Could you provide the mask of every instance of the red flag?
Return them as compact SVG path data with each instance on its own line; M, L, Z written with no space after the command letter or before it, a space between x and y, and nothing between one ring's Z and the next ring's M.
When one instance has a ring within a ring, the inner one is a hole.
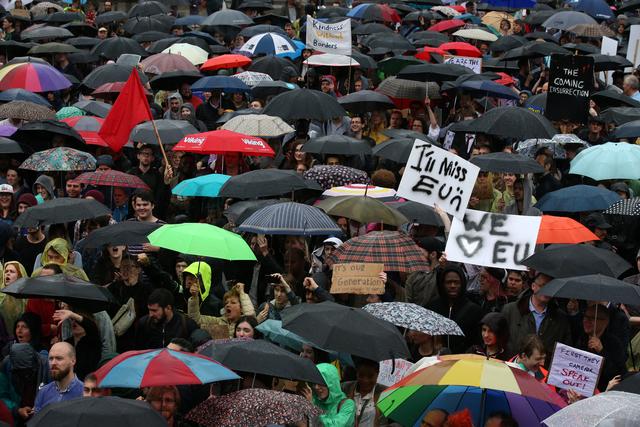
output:
M105 120L98 134L116 153L127 143L132 129L138 124L144 121L152 120L153 117L142 85L137 70L134 68L126 83L122 89Z

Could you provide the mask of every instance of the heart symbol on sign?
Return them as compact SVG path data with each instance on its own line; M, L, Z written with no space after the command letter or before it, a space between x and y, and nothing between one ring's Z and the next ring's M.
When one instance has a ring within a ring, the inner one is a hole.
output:
M477 253L482 246L483 242L482 237L471 237L464 235L456 237L456 241L466 257L471 257Z

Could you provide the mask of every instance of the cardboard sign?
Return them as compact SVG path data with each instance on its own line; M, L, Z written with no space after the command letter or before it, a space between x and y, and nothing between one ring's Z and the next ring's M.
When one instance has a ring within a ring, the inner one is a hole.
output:
M445 250L448 260L483 266L520 270L526 270L525 266L520 263L534 253L537 238L542 217L498 214L468 209L465 214L464 221L454 218Z
M632 25L629 29L629 39L628 43L626 59L633 63L633 68L629 67L625 68L625 73L629 73L636 67L640 64L640 25Z
M594 70L594 57L569 55L552 55L550 64L549 77L549 84L545 116L551 120L561 120L565 119L575 123L587 123L589 107L589 99L593 89Z
M593 395L597 385L604 358L603 357L589 352L577 349L561 343L557 343L555 349L552 362L549 371L547 383L562 389L573 390L584 396L589 397Z
M385 288L385 282L378 276L384 269L384 264L364 263L347 263L345 264L334 264L331 288L330 292L334 294L346 293L367 295L370 294L384 294Z
M473 73L480 74L482 71L482 58L469 57L459 56L455 56L445 55L443 62L446 63L450 63L460 65L470 69L475 72Z
M351 32L351 21L348 19L335 23L324 23L307 15L306 34L306 46L314 50L329 53L350 55L352 47Z
M388 387L398 382L403 379L408 371L412 368L414 364L404 359L387 359L379 362L379 372L377 382L378 383Z
M456 155L440 148L428 142L416 139L397 192L398 196L430 206L438 205L446 212L458 218L462 218L475 184L480 168Z
M617 55L618 41L615 39L604 36L602 38L601 50L601 54L608 55ZM613 84L612 80L613 70L603 71L599 74L600 79L604 81L609 85Z

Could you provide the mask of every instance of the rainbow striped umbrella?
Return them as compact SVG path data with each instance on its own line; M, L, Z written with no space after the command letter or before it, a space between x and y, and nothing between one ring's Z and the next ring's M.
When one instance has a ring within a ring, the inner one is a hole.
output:
M135 388L174 385L205 384L219 381L239 379L240 377L228 368L208 357L197 354L175 351L166 348L155 350L129 351L119 355L107 363L95 372L100 387L112 387Z
M19 88L34 92L45 92L62 90L71 87L72 83L59 71L51 65L37 62L25 62L21 63L11 64L5 66L0 69L0 91Z
M457 359L445 360L411 374L385 391L379 399L378 407L385 416L405 426L419 426L424 416L431 410L444 409L450 413L467 408L471 411L475 425L481 426L492 413L499 411L505 412L514 417L521 427L539 427L542 421L566 405L546 384L541 383L524 371L498 360L479 357L462 356Z

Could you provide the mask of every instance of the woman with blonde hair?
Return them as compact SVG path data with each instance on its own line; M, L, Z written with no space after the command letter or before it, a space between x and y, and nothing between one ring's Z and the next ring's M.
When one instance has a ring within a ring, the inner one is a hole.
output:
M0 292L0 313L4 321L5 325L14 325L19 317L24 313L26 303L27 299L18 299ZM4 264L1 286L3 289L19 279L29 277L24 267L20 262L14 261L9 261Z
M225 326L228 338L233 338L235 331L236 322L243 316L255 316L255 309L248 294L244 290L244 283L237 283L235 286L224 294L223 301L224 306L223 315L219 317L203 315L200 312L200 290L198 285L193 285L188 288L191 295L188 301L188 314L200 327L208 332L213 337L221 335L220 328Z

